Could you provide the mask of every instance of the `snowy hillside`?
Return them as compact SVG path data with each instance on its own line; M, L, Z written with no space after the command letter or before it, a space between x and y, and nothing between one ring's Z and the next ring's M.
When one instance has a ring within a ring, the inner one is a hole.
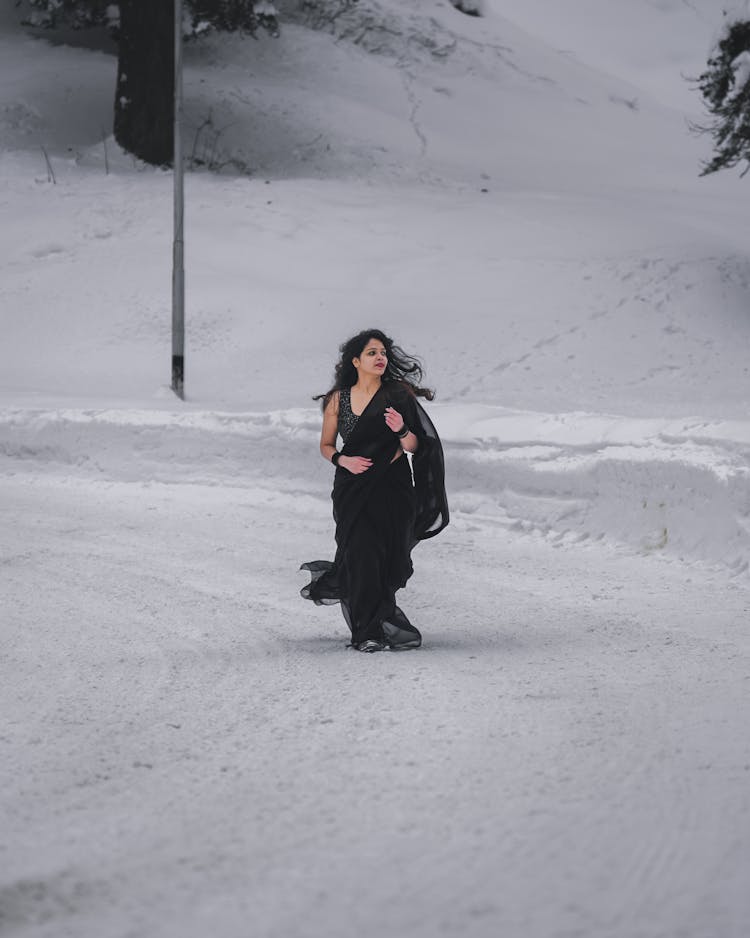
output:
M0 626L2 661L0 932L16 938L436 938L744 938L750 931L747 896L750 481L748 184L733 173L699 179L709 142L688 132L701 107L686 77L699 73L722 18L722 0L486 0L482 17L467 17L445 0L362 0L328 19L290 0L280 38L211 37L187 48L185 80L189 173L186 186L186 402L170 392L172 177L120 153L110 133L116 62L110 43L80 35L58 44L20 28L12 1L0 4ZM405 601L426 635L420 652L359 657L345 651L341 616L301 603L299 563L331 552L330 469L318 456L320 413L310 398L328 388L339 343L367 326L381 327L422 360L438 398L428 406L445 443L451 526L418 552Z
M478 441L470 462L489 446L497 451L498 471L481 490L482 501L557 536L569 530L545 501L572 487L587 490L585 514L600 517L600 465L632 465L637 478L632 498L665 506L656 522L628 511L629 525L575 521L574 536L611 536L639 547L657 530L683 529L683 509L668 492L672 473L695 463L689 447L700 448L700 491L723 490L725 542L704 531L675 543L712 543L687 555L744 566L747 554L748 284L744 190L736 177L697 179L707 142L687 133L685 105L699 105L683 76L698 71L720 17L720 3L638 3L623 22L620 4L571 3L565 16L536 3L488 3L485 18L466 17L449 4L387 3L372 0L316 31L292 16L279 39L213 38L188 50L186 93L190 126L213 125L188 132L191 155L228 162L223 176L193 173L187 187L187 394L186 412L302 409L327 384L337 343L364 324L378 324L423 356L441 405L450 404L443 431L460 449L452 486L474 499L473 470L464 472L466 439ZM0 350L3 401L10 407L131 407L175 410L168 381L170 333L171 180L168 173L140 167L106 143L114 70L113 56L27 38L6 8L2 41L3 214L2 325L8 339ZM652 428L613 449L611 435L625 442L634 424L616 417L679 421L678 444ZM37 430L19 430L4 447L13 455L46 445ZM732 419L734 429L705 433L696 445L690 428ZM76 462L90 457L100 442L86 434L74 444ZM540 491L540 449L553 443L555 456ZM505 491L521 465L525 509ZM568 433L548 439L549 416L563 412ZM486 423L479 403L509 418ZM50 184L41 146L49 153L57 185ZM583 435L587 457L573 439Z

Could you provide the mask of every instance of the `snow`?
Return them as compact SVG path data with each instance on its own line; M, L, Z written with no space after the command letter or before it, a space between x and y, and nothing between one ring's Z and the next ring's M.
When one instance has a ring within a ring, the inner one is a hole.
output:
M300 15L275 39L208 38L186 49L188 152L224 168L186 178L187 401L169 391L172 178L121 153L110 136L116 60L86 35L55 46L19 28L12 4L0 9L0 326L0 540L2 663L0 932L31 938L155 936L525 936L744 938L750 929L747 895L750 464L746 186L734 173L698 178L709 141L687 133L700 101L684 76L698 74L723 14L719 0L486 1L478 18L440 2L364 0L326 29L311 30ZM347 651L343 618L300 601L300 562L331 555L330 468L317 455L320 413L310 398L328 387L339 342L372 324L423 358L438 399L428 406L445 442L452 525L418 550L403 604L426 637L420 652L366 656Z
M731 65L734 75L734 85L738 90L737 94L745 86L750 78L750 52L743 52L732 61Z

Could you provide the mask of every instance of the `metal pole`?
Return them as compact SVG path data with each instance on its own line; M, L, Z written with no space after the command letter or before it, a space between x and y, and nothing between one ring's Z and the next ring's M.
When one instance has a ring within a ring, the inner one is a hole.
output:
M173 276L172 284L172 388L180 399L184 399L184 343L185 337L184 314L184 242L183 238L184 194L182 144L181 130L182 122L182 0L174 0L174 154L173 160L174 204Z

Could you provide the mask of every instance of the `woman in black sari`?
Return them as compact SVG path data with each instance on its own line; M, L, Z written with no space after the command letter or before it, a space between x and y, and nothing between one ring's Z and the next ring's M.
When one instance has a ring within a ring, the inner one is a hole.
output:
M339 602L352 636L352 647L365 652L420 647L421 635L396 604L395 594L412 575L411 551L418 541L437 535L449 522L444 480L443 451L436 429L416 398L433 399L433 392L418 385L423 376L419 362L402 351L379 329L363 331L341 346L333 389L315 399L323 399L323 425L320 444L321 455L336 466L332 495L337 547L334 563L320 560L303 564L301 569L311 572L311 582L301 590L301 595L319 605ZM335 447L337 434L345 441L340 453ZM413 455L411 468L405 453Z

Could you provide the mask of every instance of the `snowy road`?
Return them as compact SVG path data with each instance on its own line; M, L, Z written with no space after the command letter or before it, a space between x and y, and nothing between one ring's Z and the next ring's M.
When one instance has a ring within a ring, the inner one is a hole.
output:
M402 602L426 636L420 652L365 656L349 651L339 610L314 607L299 600L299 562L328 555L332 528L327 497L277 495L261 488L112 481L34 472L0 477L0 571L2 582L0 933L27 938L172 938L460 936L635 938L744 938L749 932L750 741L747 734L750 657L748 584L719 571L603 546L561 547L459 514L443 536L415 551L416 574Z

